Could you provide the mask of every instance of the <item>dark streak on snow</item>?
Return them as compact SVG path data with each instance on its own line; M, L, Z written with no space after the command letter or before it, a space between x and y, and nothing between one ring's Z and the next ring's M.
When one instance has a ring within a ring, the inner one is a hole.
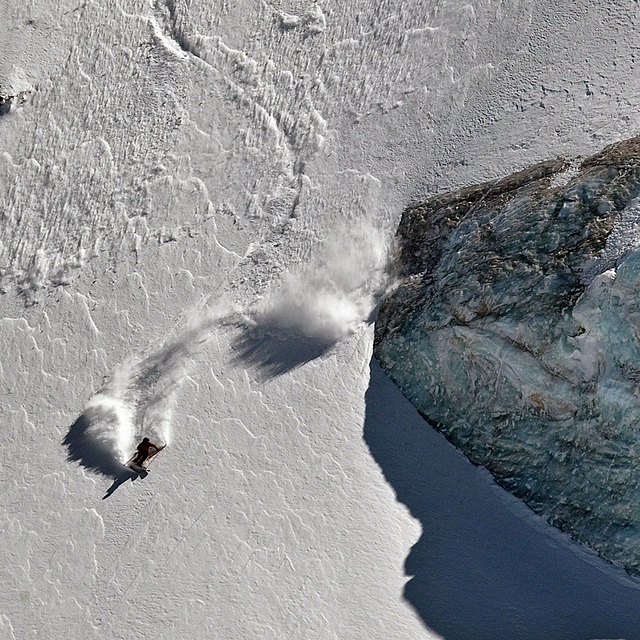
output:
M272 379L295 369L325 354L333 347L335 343L324 339L312 338L296 333L259 326L252 327L246 326L235 340L233 346L237 354L236 363L248 365L258 368L265 379Z

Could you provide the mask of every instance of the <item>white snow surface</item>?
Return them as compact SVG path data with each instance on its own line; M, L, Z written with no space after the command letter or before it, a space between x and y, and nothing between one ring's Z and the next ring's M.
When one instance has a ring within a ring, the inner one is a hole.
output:
M388 243L403 208L414 199L509 173L560 154L574 159L640 132L640 81L636 68L639 9L636 2L448 0L368 2L238 0L211 4L201 0L21 2L0 2L0 277L0 387L3 424L0 472L0 639L133 638L543 639L640 638L640 584L575 545L534 517L430 430L371 360L374 311ZM143 434L168 445L144 478L121 477L119 466Z

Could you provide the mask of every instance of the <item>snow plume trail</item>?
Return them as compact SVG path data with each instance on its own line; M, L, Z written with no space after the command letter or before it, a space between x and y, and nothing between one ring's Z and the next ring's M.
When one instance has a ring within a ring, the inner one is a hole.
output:
M147 435L153 441L159 444L170 444L172 436L171 419L177 393L182 383L188 374L190 366L194 363L201 348L211 335L211 330L218 320L208 314L198 313L192 317L188 327L175 338L168 339L161 348L142 359L136 366L133 391L136 399L136 415L135 422L139 426L140 436Z
M88 401L82 414L71 427L62 444L68 448L68 460L77 461L86 468L113 477L120 477L123 472L123 464L132 456L136 443L145 435L158 445L169 444L172 436L171 419L177 393L202 345L209 337L213 326L217 321L210 311L206 313L199 311L191 317L186 327L170 335L160 347L130 358L114 369L101 390Z
M240 360L258 366L270 377L282 374L323 354L341 340L354 332L364 322L371 322L386 280L387 248L383 231L363 223L355 227L339 229L334 236L325 241L314 260L285 275L279 289L269 294L247 313L245 328L234 344Z
M362 322L370 321L384 284L387 252L382 231L366 225L361 225L341 232L323 243L315 260L285 275L280 288L246 313L222 313L221 303L212 306L206 299L196 311L167 337L161 345L132 356L114 369L102 388L89 399L81 415L70 428L63 442L68 450L68 459L79 462L83 467L121 480L128 471L122 466L132 456L136 444L145 435L158 445L170 444L172 437L172 411L181 385L214 328L221 324L236 324L242 317L243 333L235 344L241 360L260 365L268 375L277 375L322 355L341 339L353 333Z

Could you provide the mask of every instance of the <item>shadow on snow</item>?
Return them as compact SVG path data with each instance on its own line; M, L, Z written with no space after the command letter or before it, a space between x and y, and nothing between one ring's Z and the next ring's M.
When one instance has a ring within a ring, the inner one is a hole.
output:
M68 450L67 460L77 462L87 470L101 474L114 480L103 499L109 497L118 487L129 479L136 480L137 474L119 461L105 444L96 438L88 431L91 424L90 412L85 411L70 427L62 443Z
M474 466L421 417L385 374L377 362L372 359L370 385L366 394L365 442L400 500L422 524L423 533L405 561L405 572L411 576L403 594L429 628L449 640L526 640L610 638L640 639L640 582L573 542L539 518L521 502L494 483L487 471Z
M234 340L233 348L237 355L236 361L258 368L266 379L270 379L280 376L325 354L334 346L335 342L318 338L310 338L297 333L270 327L266 328L259 326L245 326L239 336Z

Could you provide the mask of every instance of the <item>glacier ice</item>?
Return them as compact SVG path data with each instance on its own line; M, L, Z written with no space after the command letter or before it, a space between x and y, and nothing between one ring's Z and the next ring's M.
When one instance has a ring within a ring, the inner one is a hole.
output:
M443 195L407 208L399 224L392 266L393 285L382 301L376 328L375 353L386 372L425 417L476 464L485 466L499 483L548 520L612 562L640 576L640 237L635 230L640 190L640 137L612 145L573 168L561 159L545 162L510 176Z

